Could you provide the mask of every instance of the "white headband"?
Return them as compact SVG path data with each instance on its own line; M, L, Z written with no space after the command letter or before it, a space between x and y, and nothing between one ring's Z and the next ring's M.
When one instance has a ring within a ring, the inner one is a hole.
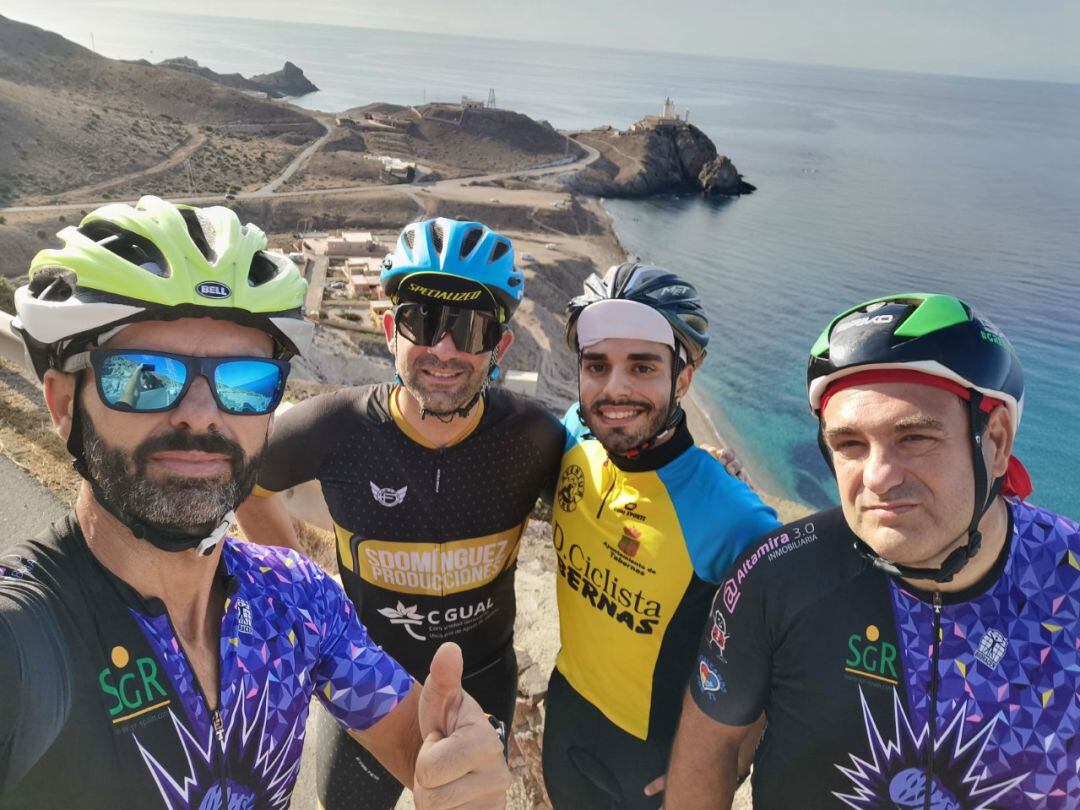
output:
M668 321L656 310L642 303L624 299L607 299L587 306L580 314L577 325L577 340L580 349L584 350L606 339L634 339L654 342L669 346L673 351L678 350L674 333Z

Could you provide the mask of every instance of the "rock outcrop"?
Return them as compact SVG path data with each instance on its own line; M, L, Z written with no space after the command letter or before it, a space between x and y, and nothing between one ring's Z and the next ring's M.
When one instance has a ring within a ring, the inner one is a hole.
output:
M567 181L572 191L599 196L624 197L642 197L663 193L698 191L708 194L731 196L752 192L755 187L744 181L728 157L718 154L715 145L697 126L682 121L653 125L639 123L626 132L605 128L576 134L575 138L600 151L602 158Z
M271 73L252 76L250 81L286 96L293 97L305 95L320 89L306 78L302 70L292 62L286 61L281 70Z
M301 96L319 89L307 79L302 70L293 63L286 61L282 69L273 73L262 74L246 78L238 73L222 74L200 64L194 59L185 56L166 59L157 66L200 76L220 84L242 90L265 93L272 98L277 98Z
M167 59L157 64L161 67L200 76L223 85L246 91L265 92L273 98L281 98L282 94L260 85L244 77L239 73L222 74L200 64L195 60L189 57L184 56Z

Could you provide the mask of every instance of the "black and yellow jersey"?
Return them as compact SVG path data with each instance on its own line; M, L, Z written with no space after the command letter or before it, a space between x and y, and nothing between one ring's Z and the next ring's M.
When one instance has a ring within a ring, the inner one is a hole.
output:
M558 565L557 593L562 643L555 665L572 687L616 725L638 738L672 738L699 637L707 617L711 597L726 568L748 543L777 526L776 515L746 484L728 474L715 457L695 446L684 420L668 441L631 459L609 456L599 441L581 434L576 405L567 415L568 447L563 458L553 511L553 539Z
M372 638L390 652L413 676L423 679L436 648L446 640L462 647L467 674L487 665L511 642L515 615L514 574L519 540L536 500L554 483L565 434L558 420L539 405L500 389L488 390L476 410L471 427L452 445L434 449L411 429L396 407L396 386L383 384L347 389L306 400L279 417L264 456L257 494L279 491L317 478L334 522L341 579Z

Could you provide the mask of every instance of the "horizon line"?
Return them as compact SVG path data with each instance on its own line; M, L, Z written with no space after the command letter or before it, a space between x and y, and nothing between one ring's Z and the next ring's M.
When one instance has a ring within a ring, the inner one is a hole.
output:
M362 25L344 22L317 22L260 17L244 17L226 13L186 12L182 9L149 9L136 5L107 4L106 8L121 11L131 11L177 17L230 20L240 22L255 22L312 27L325 27L478 40L488 42L518 42L539 45L553 45L567 47L582 46L600 50L658 55L687 56L730 61L872 72L889 74L987 81L1015 82L1072 86L1080 86L1080 79L1058 79L960 73L945 73L922 70L878 67L818 61L807 62L761 57L724 55L691 50L650 49L628 45L620 47L605 43L601 44L549 40L507 36L498 37L461 33L399 28L375 25Z

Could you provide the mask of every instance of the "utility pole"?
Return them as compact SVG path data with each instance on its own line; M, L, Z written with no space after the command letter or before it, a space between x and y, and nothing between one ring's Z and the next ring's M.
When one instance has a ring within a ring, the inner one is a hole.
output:
M96 54L96 46L94 38L93 32L91 32L91 39L92 49Z

